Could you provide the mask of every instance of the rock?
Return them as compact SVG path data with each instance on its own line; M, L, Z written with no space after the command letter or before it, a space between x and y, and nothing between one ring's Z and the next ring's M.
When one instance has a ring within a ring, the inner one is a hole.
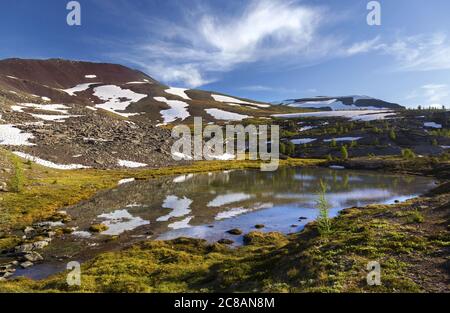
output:
M254 227L257 229L261 229L265 227L265 225L261 224L256 224Z
M229 239L221 239L217 242L220 244L224 244L229 245L234 243L234 241Z
M23 244L19 246L15 247L15 252L18 253L31 252L33 249L33 244L27 243L28 244Z
M309 219L307 217L301 216L300 218L299 216L299 221Z
M294 228L299 226L295 224L292 224L291 227Z
M36 230L32 227L27 226L24 230L24 233L27 235L32 233Z
M11 277L13 274L13 272L9 272L9 271L7 272L0 272L0 278L6 279L7 278Z
M226 232L232 235L241 235L243 233L242 230L236 228L234 229L229 230Z
M109 229L110 228L106 225L102 224L94 224L90 226L89 230L92 232L96 233L100 233Z
M25 269L30 267L34 265L32 262L28 261L21 263L20 266Z
M35 249L42 249L46 247L47 245L48 247L49 242L47 240L43 240L41 241L37 241L32 244L34 250Z
M26 261L35 262L44 260L43 259L43 257L38 253L33 251L33 252L28 253L24 255L23 259Z
M9 191L8 184L5 182L0 182L0 192L7 192Z

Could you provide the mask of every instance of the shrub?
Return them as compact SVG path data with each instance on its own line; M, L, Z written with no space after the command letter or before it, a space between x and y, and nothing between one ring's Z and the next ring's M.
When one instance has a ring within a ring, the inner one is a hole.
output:
M341 145L341 156L343 160L349 159L348 158L348 153L347 148L344 144L342 147Z
M415 154L411 149L407 148L408 149L402 149L401 154L403 158L408 159L413 159L417 156Z

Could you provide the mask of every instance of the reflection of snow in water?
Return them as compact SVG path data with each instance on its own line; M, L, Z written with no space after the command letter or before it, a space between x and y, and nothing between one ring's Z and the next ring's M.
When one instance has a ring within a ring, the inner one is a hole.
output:
M252 198L252 196L248 194L244 193L229 193L231 194L220 195L218 196L207 204L208 207L219 207L228 204L243 201Z
M106 225L109 229L101 233L103 234L108 235L118 235L126 231L132 230L140 226L149 224L150 222L142 219L142 218L133 216L126 210L116 210L116 211L99 215L98 218L106 219L102 224Z
M189 174L187 175L182 175L178 176L175 178L173 180L174 183L181 183L186 181L190 179L194 176L193 174Z
M220 220L234 217L245 213L250 211L248 209L240 208L234 208L232 209L227 211L221 212L216 215L215 220Z
M227 211L224 211L219 213L215 216L215 220L220 220L232 218L243 214L246 213L254 211L263 209L267 209L273 207L273 203L257 203L259 204L255 204L255 206L251 208L244 208L240 207L236 208L233 208Z
M162 205L163 208L166 208L173 209L173 211L166 215L162 216L157 219L157 221L161 222L162 221L168 221L170 218L175 217L181 217L186 215L190 213L191 211L189 208L193 201L192 200L185 197L181 198L176 197L178 196L171 195L167 196Z
M190 220L194 217L193 216L189 216L181 221L175 222L172 223L168 225L169 228L176 229L188 228L192 226L190 225L189 224Z

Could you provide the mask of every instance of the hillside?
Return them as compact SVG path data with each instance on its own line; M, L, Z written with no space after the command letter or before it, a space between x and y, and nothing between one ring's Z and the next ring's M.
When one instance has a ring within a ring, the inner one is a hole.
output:
M285 100L277 104L299 108L319 109L326 110L357 110L380 109L392 109L396 110L400 109L404 109L404 107L398 104L366 96L358 96L354 95L352 96L326 97L321 96L319 97L307 98L293 99Z
M285 109L256 101L227 96L219 93L170 87L160 83L144 73L115 64L83 62L57 59L41 60L8 59L0 61L0 144L20 153L24 157L58 168L72 168L93 167L98 168L160 166L170 165L173 161L170 154L170 127L178 123L192 124L194 115L202 117L205 123L214 122L220 124L252 118L265 118L272 113L293 112L290 108Z

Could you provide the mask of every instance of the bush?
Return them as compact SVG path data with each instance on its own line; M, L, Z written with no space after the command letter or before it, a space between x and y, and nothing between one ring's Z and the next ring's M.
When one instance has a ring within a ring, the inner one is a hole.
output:
M344 144L342 147L341 145L341 156L343 160L349 159L348 158L348 153L347 148Z
M414 159L416 156L414 152L410 149L406 148L408 149L402 149L401 154L404 159Z

